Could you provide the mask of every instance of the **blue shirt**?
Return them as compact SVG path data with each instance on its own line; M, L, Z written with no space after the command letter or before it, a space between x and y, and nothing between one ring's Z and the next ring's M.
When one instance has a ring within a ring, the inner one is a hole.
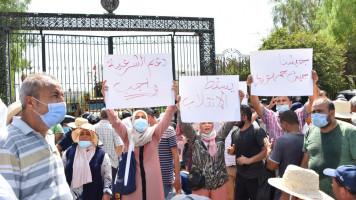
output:
M62 151L64 151L68 148L73 144L73 142L71 134L72 134L72 130L69 131L63 135L63 136L57 144L61 147L62 147Z

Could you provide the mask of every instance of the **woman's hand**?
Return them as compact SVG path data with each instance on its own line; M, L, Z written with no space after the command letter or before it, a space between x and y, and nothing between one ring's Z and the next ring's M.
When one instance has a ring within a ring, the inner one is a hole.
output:
M252 82L253 84L253 79L251 75L249 75L246 82L247 86L251 87Z
M105 92L109 91L108 90L108 86L106 86L106 79L102 84L101 95L102 93L104 100L104 104L105 102Z
M245 96L244 92L241 90L238 91L239 93L240 104L241 104L243 99Z
M180 112L180 104L181 96L177 96L176 102L177 100L176 106L178 111L179 110Z
M104 194L102 198L102 200L110 200L110 194Z
M173 84L172 89L174 92L174 96L176 101L177 101L178 95L178 86L176 81L173 81Z

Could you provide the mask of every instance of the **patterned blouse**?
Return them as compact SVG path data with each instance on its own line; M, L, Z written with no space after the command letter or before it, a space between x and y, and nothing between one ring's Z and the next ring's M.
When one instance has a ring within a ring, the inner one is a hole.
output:
M112 171L110 159L107 153L105 153L105 154L102 165L101 166L101 172L102 180L104 184L103 192L104 194L106 193L112 195L112 189L111 191L112 185ZM82 186L78 188L73 188L71 184L70 188L74 199L76 199L82 194L83 190L83 186ZM62 158L64 165L65 168L67 161L66 152L64 152Z
M217 133L215 140L217 147L217 153L218 153L216 161L214 163L210 158L209 149L203 142L201 137L197 135L197 134L190 123L182 123L179 115L178 119L182 126L182 129L185 135L192 143L192 147L193 151L192 156L192 169L198 169L205 178L205 185L202 189L209 190L215 190L219 188L225 184L229 179L226 167L224 151L225 151L225 139L233 127L235 122L226 122L224 125Z

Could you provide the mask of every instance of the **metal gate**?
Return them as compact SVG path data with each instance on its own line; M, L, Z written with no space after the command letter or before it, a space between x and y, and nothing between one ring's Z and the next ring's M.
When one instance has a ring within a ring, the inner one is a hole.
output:
M121 36L108 36L67 35L51 34L29 33L10 33L8 36L8 56L10 84L10 98L12 102L18 99L18 91L24 78L33 73L38 73L45 72L52 75L57 78L63 88L65 101L67 102L67 109L69 114L77 116L86 111L96 111L100 109L104 106L102 97L100 91L103 78L103 61L104 55L111 54L139 54L162 53L168 53L172 55L172 65L175 79L178 80L180 75L200 75L200 64L199 37L194 35L153 35Z

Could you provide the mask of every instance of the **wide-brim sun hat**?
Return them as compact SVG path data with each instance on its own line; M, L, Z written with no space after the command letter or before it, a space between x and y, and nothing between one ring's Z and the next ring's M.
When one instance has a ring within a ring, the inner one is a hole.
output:
M73 122L68 123L67 125L71 128L75 129L80 127L80 126L84 124L89 123L89 122L88 120L84 118L79 117L74 119L76 120Z
M93 142L95 146L98 146L98 137L96 133L95 132L95 128L92 124L88 123L88 120L82 118L77 118L74 123L69 123L68 126L74 129L72 132L72 139L74 143L78 143L79 141L80 134L82 130L88 130L91 134L92 138L92 142ZM84 121L86 120L86 122Z
M22 105L20 101L17 101L13 103L8 106L8 109L6 122L6 126L10 124L11 119L15 116L20 112L22 111Z
M287 193L298 198L308 200L331 200L334 199L323 192L319 190L319 175L314 171L309 169L305 169L294 165L289 165L286 170L282 178L269 178L268 183L274 187Z
M338 118L347 119L351 119L353 115L352 116L350 104L348 101L344 101L336 100L337 101L333 101L334 107L335 105L335 117Z

